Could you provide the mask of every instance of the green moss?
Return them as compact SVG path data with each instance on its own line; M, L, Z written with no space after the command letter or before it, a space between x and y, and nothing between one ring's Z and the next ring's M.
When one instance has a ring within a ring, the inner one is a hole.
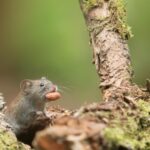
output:
M96 7L102 8L103 4L106 3L108 4L108 10L110 13L110 15L108 16L102 17L104 16L99 17L95 16L95 18L93 20L95 19L95 23L91 25L92 24L88 25L91 26L88 28L95 28L99 27L100 28L100 32L107 24L107 28L108 27L116 32L117 32L121 35L123 39L130 39L128 38L132 37L131 28L128 26L127 21L126 13L125 4L124 0L108 0L107 2L104 0L80 0L80 1L84 15L87 16L89 11ZM102 22L103 20L103 24Z
M115 30L119 32L124 39L128 39L133 36L132 35L132 34L130 26L128 26L127 21L126 10L125 5L125 1L123 0L110 0L109 4L109 8L111 13L111 26L113 26Z
M145 129L150 127L150 104L148 102L141 100L139 100L137 104L139 109L139 128L141 129Z
M11 134L9 134L11 133L5 130L1 129L0 130L0 149L3 150L26 150L24 145L16 141L18 140Z
M116 127L114 128L106 128L104 132L105 132L105 135L104 135L107 140L109 141L108 143L108 147L113 150L114 148L114 150L118 148L119 147L127 147L131 149L136 149L138 144L138 141L134 139L133 139L127 134L126 133L122 128Z
M80 2L82 6L83 11L86 15L92 8L97 7L101 7L104 1L105 0L80 0Z
M138 100L140 101L137 101L138 108L135 110L127 109L122 119L122 115L118 112L115 113L115 118L117 119L114 119L111 121L109 126L105 129L103 133L104 137L107 141L108 148L111 150L114 150L119 148L120 147L128 148L132 150L150 150L150 103L143 100ZM133 114L134 115L128 115L131 114L131 110ZM142 117L142 122L141 120Z
M150 115L150 105L148 101L139 100L137 103L137 105L140 110L140 114L143 116L145 116L145 117Z

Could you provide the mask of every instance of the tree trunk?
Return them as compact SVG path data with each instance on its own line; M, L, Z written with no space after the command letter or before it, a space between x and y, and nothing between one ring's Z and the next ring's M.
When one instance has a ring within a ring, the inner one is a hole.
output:
M85 20L87 25L90 37L91 45L93 52L93 62L96 66L96 70L101 80L100 86L104 100L108 101L113 99L117 100L118 99L123 99L128 97L132 97L133 99L142 97L147 97L147 93L143 91L136 85L132 83L132 76L133 74L127 41L132 35L129 27L126 22L126 12L124 6L123 0L95 0L97 1L91 0L80 0L81 9L84 15Z

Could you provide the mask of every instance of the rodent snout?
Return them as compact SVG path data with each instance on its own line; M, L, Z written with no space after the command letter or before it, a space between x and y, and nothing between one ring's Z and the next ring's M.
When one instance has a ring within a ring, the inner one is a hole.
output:
M50 92L56 92L57 90L57 86L56 85L52 85L50 89Z

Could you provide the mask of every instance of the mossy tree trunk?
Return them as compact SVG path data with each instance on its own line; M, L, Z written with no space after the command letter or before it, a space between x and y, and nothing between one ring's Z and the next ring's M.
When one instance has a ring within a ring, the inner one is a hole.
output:
M95 64L97 72L101 80L100 86L104 100L108 101L113 99L117 100L118 99L122 99L131 97L134 99L141 97L147 97L147 93L143 92L138 86L132 83L132 76L133 74L127 41L132 35L129 27L126 22L126 11L124 5L124 0L80 0L81 9L84 15L84 16L90 36L91 46L93 50L93 63Z

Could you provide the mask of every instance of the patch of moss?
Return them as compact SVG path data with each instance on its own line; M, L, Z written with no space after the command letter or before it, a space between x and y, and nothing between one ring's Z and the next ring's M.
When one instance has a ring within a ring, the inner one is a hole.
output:
M139 109L139 128L141 129L145 129L150 128L150 104L148 102L141 100L139 100L137 104Z
M116 127L115 128L109 127L111 128L106 128L104 132L105 132L104 137L105 135L105 138L109 141L108 144L109 149L112 150L118 149L120 147L125 147L133 150L134 149L136 150L138 144L137 140L133 139L128 135L124 131L122 128Z
M25 146L17 141L17 139L9 132L5 130L1 129L0 130L0 149L3 150L26 150Z
M138 109L139 107L140 113L141 115L146 117L149 116L150 116L150 103L148 101L140 100L137 102Z
M117 32L121 35L123 39L128 39L133 36L131 31L131 27L129 25L128 27L127 21L125 5L125 1L123 0L107 0L109 1L101 0L80 0L80 1L84 15L86 16L91 9L92 11L92 8L102 8L103 4L106 3L108 4L108 8L110 12L110 15L105 18L97 18L95 15L95 28L99 27L100 29L101 27L100 32L102 28L107 25L110 28ZM102 20L104 22L104 26L102 22ZM94 28L94 24L93 27L91 28Z
M128 39L133 36L131 31L131 27L129 25L128 27L127 21L126 10L125 5L125 1L123 0L110 0L109 3L109 7L111 14L111 26L113 26L115 30L117 30L119 32L123 39Z
M104 0L80 0L80 5L81 3L83 11L86 15L92 8L97 7L101 7L104 2Z
M122 147L126 149L137 150L150 150L150 121L149 123L150 115L150 103L143 100L138 100L140 101L137 101L138 108L136 110L132 110L133 112L137 112L133 114L135 115L128 115L128 111L131 111L131 109L126 110L126 114L125 114L122 119L122 115L119 112L114 115L116 115L116 119L114 119L111 121L109 126L105 129L103 133L104 137L107 141L108 149L110 150L114 150L119 148ZM144 119L142 126L141 125L141 118L145 118Z

